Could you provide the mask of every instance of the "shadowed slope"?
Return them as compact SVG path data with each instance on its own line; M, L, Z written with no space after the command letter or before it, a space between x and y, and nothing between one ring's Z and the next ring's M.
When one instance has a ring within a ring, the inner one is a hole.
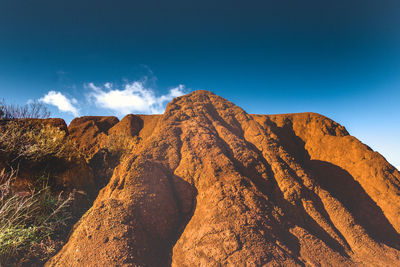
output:
M230 102L207 91L197 91L174 100L168 105L164 114L152 122L155 128L143 135L143 139L128 158L118 166L107 186L100 193L93 206L77 225L66 246L47 264L52 265L132 265L150 266L245 265L315 265L394 264L399 261L398 238L387 236L397 234L395 215L399 207L398 188L398 172L393 172L391 177L380 177L391 185L392 192L379 191L373 195L357 180L359 176L343 167L344 171L339 171L333 162L336 158L335 150L325 150L329 143L321 144L321 149L312 147L326 137L351 138L343 127L319 115L312 115L305 121L296 120L286 114L281 117L250 115ZM359 221L370 217L354 211L357 207L349 205L352 199L350 192L337 190L327 180L337 179L341 182L348 181L356 193L361 195L366 207L379 217L376 222L367 223ZM373 204L379 194L393 205L393 209ZM385 167L386 162L380 161L375 166ZM386 229L374 231L375 227L382 225ZM354 154L353 159L358 162L360 155ZM320 156L314 159L313 152ZM323 156L324 151L330 155Z
M343 127L329 119L321 115L310 113L305 113L301 114L264 115L255 115L256 117L266 119L263 123L271 122L281 130L285 129L287 135L291 136L292 141L296 139L301 140L302 144L298 148L308 155L305 158L313 160L324 161L330 163L347 172L357 184L360 184L362 188L371 199L378 205L397 232L400 232L400 207L399 203L400 187L400 173L391 165L378 153L373 151L367 146L363 144L354 137L349 135ZM309 169L313 169L317 170L319 169L309 165ZM331 171L325 172L326 175L332 175ZM342 186L340 180L335 185Z

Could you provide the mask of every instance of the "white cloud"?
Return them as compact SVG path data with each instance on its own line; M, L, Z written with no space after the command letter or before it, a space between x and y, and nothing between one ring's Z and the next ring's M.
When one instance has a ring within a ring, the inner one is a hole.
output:
M67 112L71 113L75 116L79 116L79 114L78 109L73 104L77 104L77 100L73 98L69 99L64 95L60 92L53 91L49 91L45 96L38 100L42 102L51 105L56 106L59 110L63 112Z
M167 95L156 96L155 92L150 88L146 88L142 82L135 81L137 82L127 83L123 86L123 89L118 89L114 88L112 83L106 83L101 87L97 86L92 83L86 85L91 91L88 96L89 100L94 102L98 107L110 109L122 115L136 112L150 114L159 114L164 112L166 102L184 94L184 86L182 85L171 89Z

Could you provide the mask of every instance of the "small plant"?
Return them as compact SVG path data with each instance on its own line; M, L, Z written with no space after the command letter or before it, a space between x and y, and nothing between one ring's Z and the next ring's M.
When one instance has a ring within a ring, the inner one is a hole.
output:
M49 186L45 182L40 188L33 188L29 191L21 192L13 192L12 184L16 176L16 171L7 172L3 169L0 173L0 266L8 264L12 265L30 261L34 258L39 262L43 262L52 256L60 245L65 226L68 225L71 218L70 207L74 197L73 193L66 195L66 196L61 193L56 195L51 191Z
M131 152L138 143L139 139L137 136L132 137L125 134L115 134L115 133L109 135L104 145L104 148L108 150L111 154L116 156L121 157Z

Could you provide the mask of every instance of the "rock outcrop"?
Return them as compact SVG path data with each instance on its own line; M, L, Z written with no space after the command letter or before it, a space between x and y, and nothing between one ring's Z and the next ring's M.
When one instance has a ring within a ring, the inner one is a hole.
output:
M110 181L100 192L92 207L75 226L68 242L58 254L48 262L48 266L279 266L352 266L356 265L393 266L400 264L400 173L381 156L348 134L344 127L323 116L314 113L278 115L250 115L230 102L207 91L197 91L188 95L174 99L160 116L129 116L119 122L112 118L104 128L99 127L98 133L85 132L85 126L75 127L76 121L69 126L70 135L88 139L88 151L93 152L100 135L108 131L125 131L142 139L116 169ZM86 123L96 125L99 121Z
M73 119L68 127L69 134L71 138L75 141L79 149L84 153L87 158L91 158L102 146L107 136L110 129L119 122L118 117L108 116L86 116Z
M143 127L143 120L138 115L128 114L120 121L109 130L110 135L111 134L123 134L129 136L134 136L138 135L140 131Z

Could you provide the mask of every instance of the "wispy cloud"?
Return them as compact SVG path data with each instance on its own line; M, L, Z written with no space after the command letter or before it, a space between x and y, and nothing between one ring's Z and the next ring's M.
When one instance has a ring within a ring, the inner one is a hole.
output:
M146 88L143 82L135 81L137 82L127 83L121 89L115 88L112 83L106 83L101 86L97 86L93 83L89 83L85 86L92 91L87 95L90 102L94 102L99 107L109 109L123 115L137 112L149 114L159 114L164 112L165 104L166 102L171 100L175 97L183 95L185 89L183 85L170 89L168 94L157 96L153 89L149 88Z
M40 101L47 104L55 106L62 112L67 112L71 113L75 116L79 116L79 112L78 109L75 105L77 104L77 100L73 98L71 99L68 98L60 92L53 91L49 91L45 96L39 99L39 101Z

